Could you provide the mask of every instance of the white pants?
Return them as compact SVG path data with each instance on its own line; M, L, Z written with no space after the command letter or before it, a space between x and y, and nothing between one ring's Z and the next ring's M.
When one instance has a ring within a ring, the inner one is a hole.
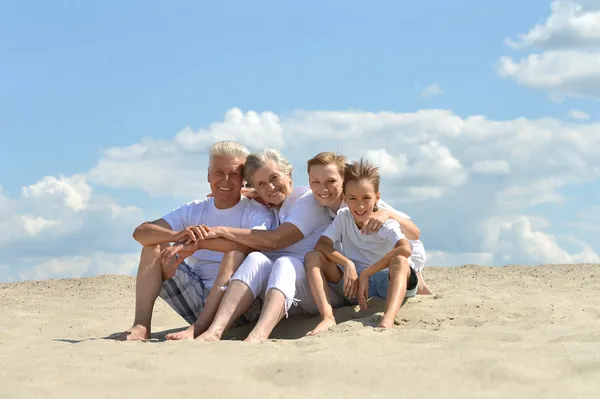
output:
M251 290L255 299L258 295L264 298L269 290L274 288L280 290L284 295L286 300L285 311L291 315L304 313L311 314L319 314L318 310L310 289L304 267L303 261L291 256L281 256L272 260L261 252L251 252L232 277L231 281L238 280L244 282ZM334 308L343 306L343 300L331 290L330 295L331 303ZM297 305L291 309L292 305Z

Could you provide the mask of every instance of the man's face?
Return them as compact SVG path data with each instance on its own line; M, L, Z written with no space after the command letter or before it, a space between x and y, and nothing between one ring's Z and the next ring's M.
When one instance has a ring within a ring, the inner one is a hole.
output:
M240 198L243 182L242 169L245 159L231 157L219 156L212 159L209 166L208 181L212 192L216 201L232 201Z

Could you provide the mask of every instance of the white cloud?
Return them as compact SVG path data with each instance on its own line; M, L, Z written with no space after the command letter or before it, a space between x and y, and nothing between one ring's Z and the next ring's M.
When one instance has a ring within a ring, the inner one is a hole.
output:
M578 1L568 0L566 1L552 1L551 6L551 14L544 23L535 25L528 33L519 35L519 40L515 41L508 38L504 42L514 49L536 48L557 50L562 49L585 48L597 49L600 45L600 1Z
M318 111L296 111L283 116L248 113L239 116L235 110L228 112L224 122L210 125L226 132L225 124L257 119L277 121L277 129L264 129L263 136L244 141L252 150L257 149L256 143L269 144L283 141L282 151L289 156L295 167L294 179L297 185L306 184L305 162L317 152L331 150L346 154L351 160L367 156L381 167L383 198L399 209L411 215L422 231L426 249L433 254L432 264L529 262L533 263L578 261L595 259L600 243L580 234L570 226L557 225L551 216L558 211L573 222L583 222L569 206L569 187L596 183L600 177L600 159L597 155L600 139L600 123L568 123L555 118L502 120L490 120L482 116L460 117L447 110L421 110L414 113ZM134 189L150 195L161 195L181 202L204 197L208 190L206 182L207 150L212 141L196 140L185 148L178 134L171 140L145 140L127 147L106 149L91 172L68 177L47 177L22 189L22 197L10 198L0 190L0 255L6 265L20 265L21 272L0 276L1 280L101 273L123 264L135 270L135 262L102 261L118 254L132 254L139 250L130 233L144 219L142 209L120 204L114 199L101 195L85 177L89 176L97 184L119 189ZM568 234L582 243L577 251L563 246L567 242L554 234L564 228L569 229ZM244 136L239 126L234 130L238 137ZM273 130L280 134L272 141ZM0 271L13 269L2 266Z
M478 161L473 163L471 167L472 171L475 173L486 175L502 175L510 173L510 166L507 161L499 160L487 160L483 161Z
M421 93L421 97L428 97L437 96L443 94L444 92L441 86L437 83L433 83L425 87L425 88Z
M568 96L584 98L600 98L600 53L588 53L566 50L561 52L551 51L538 54L530 54L527 58L515 61L510 57L502 57L499 61L498 73L502 77L515 79L521 85L533 88L547 90L558 98Z
M60 199L68 207L75 211L80 211L86 208L91 195L92 189L87 183L84 175L75 175L71 177L66 177L62 176L58 178L51 176L44 177L43 179L32 185L22 188L22 196L26 198L31 198L49 200L56 198Z
M498 72L501 77L514 79L518 83L524 86L548 91L554 99L559 100L565 97L600 98L600 3L596 0L582 1L568 0L566 1L554 1L551 5L551 14L546 21L533 27L528 33L519 35L519 40L506 39L505 42L512 48L517 50L535 48L544 50L540 53L529 54L526 58L516 60L509 56L501 57L498 63Z
M574 119L575 120L587 120L591 117L586 112L579 110L577 110L573 109L575 110L570 110L569 113L570 118Z
M283 152L291 158L296 170L294 177L296 184L306 184L305 161L317 152L328 150L338 151L353 159L366 156L381 167L383 198L413 217L423 231L426 247L434 253L443 254L438 260L454 261L459 259L498 260L506 254L500 249L500 232L519 215L529 214L538 206L562 207L569 202L563 190L570 185L596 181L600 176L600 161L595 150L600 144L600 123L570 124L554 118L502 120L490 120L482 116L460 117L447 110L421 110L413 113L318 111L299 111L271 119L277 121L284 145ZM181 174L180 165L174 162L169 148L179 148L176 139L159 143L145 140L143 152L138 145L107 150L97 165L113 164L111 168L95 167L97 180L114 187L123 186L121 170L127 169L128 178L136 188L152 195L180 196L181 201L204 196L209 188L194 186L197 179L205 179L207 140L202 146L198 144L185 155L198 161L187 164L187 174ZM529 218L531 232L552 236L552 223ZM510 259L548 260L527 254L526 247L511 244ZM579 259L577 254L557 250L553 253L558 261ZM151 158L140 158L140 153L153 153ZM252 149L258 149L253 143L245 143Z
M114 199L95 193L82 174L68 177L60 177L48 176L33 184L22 187L21 196L16 198L10 198L0 193L0 205L6 205L11 212L3 212L6 208L0 206L0 263L5 264L0 269L4 271L0 276L0 281L15 280L22 278L43 278L43 276L78 276L80 271L88 272L108 270L110 265L102 260L108 257L118 257L140 246L131 239L131 233L136 226L143 221L143 214L140 208L132 206L120 206ZM89 257L95 253L105 255Z

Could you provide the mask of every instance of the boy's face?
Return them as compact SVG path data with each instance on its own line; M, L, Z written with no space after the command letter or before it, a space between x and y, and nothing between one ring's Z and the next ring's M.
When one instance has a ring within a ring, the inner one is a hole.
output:
M355 221L358 225L362 225L373 213L373 209L380 197L379 193L375 191L372 182L366 180L350 181L346 185L346 191L344 195L344 199L353 215Z

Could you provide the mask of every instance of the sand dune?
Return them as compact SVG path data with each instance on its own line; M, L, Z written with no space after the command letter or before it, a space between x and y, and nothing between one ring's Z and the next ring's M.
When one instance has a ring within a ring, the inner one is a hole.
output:
M146 398L203 397L261 398L362 397L382 396L416 398L538 398L600 398L600 265L553 265L530 267L521 266L499 267L466 266L455 268L426 267L426 277L438 295L411 300L401 310L397 319L399 325L392 332L373 329L382 310L382 301L372 300L372 307L363 313L349 307L338 310L339 326L321 336L301 338L318 322L318 318L287 319L278 326L271 341L261 345L250 345L239 341L247 329L232 330L227 341L216 343L174 342L163 341L165 333L183 327L185 323L160 300L155 308L153 339L145 342L123 343L100 338L130 326L133 314L134 278L121 276L42 281L0 285L0 398L117 398L140 394Z

